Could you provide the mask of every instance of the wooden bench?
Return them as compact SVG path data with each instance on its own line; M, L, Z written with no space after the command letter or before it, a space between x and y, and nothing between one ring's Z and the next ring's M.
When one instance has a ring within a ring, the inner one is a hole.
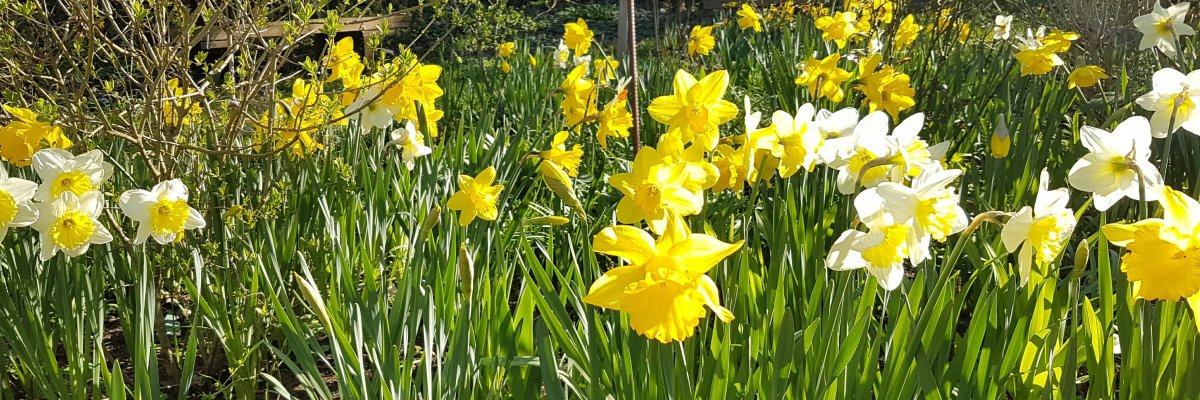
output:
M411 15L406 13L399 13L385 16L339 18L340 27L337 33L361 33L364 44L370 32L381 32L385 24L389 29L404 28L410 26L412 21ZM199 48L206 49L221 49L228 48L231 43L231 39L235 34L228 31L212 32L197 44ZM281 37L285 35L285 27L292 22L278 21L268 23L256 32L251 33L251 37L268 38ZM305 26L300 27L298 34L304 35L322 31L325 26L326 19L310 19ZM370 57L370 49L366 49L364 56ZM246 32L237 32L238 37Z

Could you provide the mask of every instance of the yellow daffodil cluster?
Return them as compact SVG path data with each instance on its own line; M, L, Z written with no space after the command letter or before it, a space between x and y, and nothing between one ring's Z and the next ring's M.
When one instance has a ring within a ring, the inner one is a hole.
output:
M857 14L852 11L841 11L829 16L823 16L816 19L815 26L822 31L822 38L827 41L832 41L836 43L839 49L844 48L851 42L865 37L871 29L870 22L864 19L859 19Z
M860 21L869 26L877 26L890 24L893 20L896 7L896 3L892 0L845 0L843 9L852 11L858 13L861 17Z
M838 66L841 59L841 54L835 53L818 60L815 55L797 66L801 73L795 80L795 84L808 87L810 96L814 98L825 98L835 103L841 102L845 96L842 84L851 78L852 74Z
M500 67L502 72L507 74L511 72L512 68L507 59L511 57L515 53L516 43L511 41L499 43L496 48L497 54L500 58Z
M113 166L105 161L101 150L93 150L77 156L58 148L46 148L33 154L31 163L35 173L42 180L41 184L10 176L4 167L0 167L0 240L4 240L10 228L31 227L40 234L40 259L46 261L61 252L72 258L84 254L92 245L110 243L114 237L99 220L106 203L101 186L112 176ZM159 183L151 191L137 190L127 191L120 196L119 205L122 212L137 223L137 231L132 244L142 244L150 237L162 245L182 239L185 231L205 227L205 220L199 212L188 205L188 189L178 179Z
M32 110L28 109L4 105L3 110L8 113L9 122L0 128L0 159L17 167L24 167L31 164L33 154L46 147L64 149L69 148L74 144L64 134L61 128L50 123L42 122Z
M880 66L882 55L875 53L861 60L859 64L858 81L854 88L865 95L870 111L885 110L893 119L898 120L900 112L911 108L915 105L915 90L911 87L910 78L907 74L897 71L891 66Z

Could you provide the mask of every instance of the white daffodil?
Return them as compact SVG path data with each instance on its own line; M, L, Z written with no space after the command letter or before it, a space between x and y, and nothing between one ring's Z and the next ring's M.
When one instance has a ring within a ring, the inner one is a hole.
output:
M924 116L921 112L908 117L894 128L889 136L887 133L887 114L877 111L866 116L855 128L853 134L835 141L854 140L854 149L852 155L829 165L839 170L838 183L839 191L846 194L853 193L859 183L866 188L874 187L884 182L901 182L906 178L916 178L924 168L940 161L948 147L947 143L929 146L919 135L924 123Z
M406 167L411 171L415 165L415 158L428 155L432 153L432 149L425 145L422 133L416 129L415 125L412 121L408 121L404 127L391 131L391 140L386 144L389 146L397 146L401 148L402 154L402 159Z
M818 111L815 120L815 125L822 138L821 142L817 147L816 151L821 162L827 164L843 156L848 158L854 149L851 145L848 149L840 145L846 142L835 140L852 135L855 128L859 122L859 114L856 108L845 108L836 112L832 112L824 109Z
M910 226L906 224L893 223L889 225L880 224L870 227L868 233L852 229L844 231L831 247L825 260L827 268L836 271L844 271L865 268L878 282L883 289L890 291L900 286L904 276L904 260L908 257L906 241L909 234Z
M1111 133L1102 129L1086 126L1082 127L1080 134L1083 144L1090 152L1074 164L1068 175L1068 181L1072 187L1094 194L1096 210L1105 211L1123 197L1139 200L1157 201L1163 179L1156 167L1150 161L1151 125L1144 117L1136 116L1126 120L1117 126Z
M590 71L592 64L592 57L589 55L585 55L583 56L578 56L573 59L573 66L577 66L584 65L586 71Z
M995 16L995 25L993 29L993 40L1008 40L1011 36L1012 24L1013 16L1011 15L1006 16L1000 15Z
M948 236L963 231L969 223L965 212L959 204L959 196L955 188L948 185L961 175L961 170L946 170L932 166L923 170L921 174L913 180L911 187L896 183L886 182L875 188L865 190L857 196L854 202L861 219L865 221L891 221L910 224L912 228L909 232L907 240L908 255L914 265L925 261L929 256L929 247L931 239L943 243Z
M385 101L381 94L385 87L385 83L379 82L368 85L357 98L348 108L350 110L359 110L359 117L362 130L365 133L377 128L386 128L392 124L395 115L401 111L402 107L399 103Z
M138 223L138 230L133 244L143 244L149 236L160 244L168 244L178 239L188 230L204 228L206 223L199 211L188 206L189 190L179 179L174 179L157 184L149 191L139 189L127 191L120 196L119 206L124 214Z
M1138 104L1144 109L1153 112L1150 121L1153 136L1157 138L1164 138L1182 127L1192 133L1200 135L1200 107L1196 107L1200 101L1200 70L1193 71L1186 75L1176 70L1169 68L1164 68L1154 73L1152 80L1152 90L1136 99Z
M48 148L39 151L32 156L32 165L35 171L42 181L34 197L37 201L46 202L56 199L63 193L73 193L78 198L87 192L99 189L101 184L110 177L113 171L113 166L103 160L103 153L99 150L93 150L75 157L68 151L55 148Z
M28 226L37 220L38 212L29 204L34 195L37 189L37 184L27 180L16 178L11 178L4 167L0 164L0 242L6 237L9 228L23 227Z
M1068 206L1069 192L1065 187L1054 190L1048 188L1049 176L1047 171L1042 170L1038 191L1034 207L1024 207L1011 217L1002 229L1001 238L1005 247L1010 253L1019 250L1018 259L1020 285L1024 286L1028 281L1034 265L1047 266L1058 257L1072 233L1077 222L1074 214Z
M42 261L48 260L61 251L70 257L78 256L86 252L92 244L102 244L110 242L113 238L109 231L97 219L104 207L105 201L100 191L86 191L78 197L72 191L64 191L55 200L36 204L39 215L37 221L32 224L33 228L39 232L41 241L40 256Z
M560 39L557 49L553 52L552 56L559 69L564 69L571 65L572 61L570 48L566 46L565 42Z
M880 157L892 154L893 150L891 141L887 140L888 130L888 117L885 112L877 111L867 115L857 124L850 135L825 141L826 145L831 146L835 149L829 152L837 156L826 164L838 170L837 186L840 192L846 194L853 193L859 183L860 175L863 182L863 186L872 187L886 180L886 167L870 168L866 174L862 173L865 164Z
M1154 7L1151 13L1135 17L1133 21L1134 27L1144 35L1139 46L1139 50L1145 50L1155 46L1166 55L1170 57L1176 57L1176 42L1179 36L1192 35L1196 33L1194 29L1188 25L1185 20L1190 4L1186 1L1164 9L1158 0L1154 0Z
M822 136L816 126L814 119L816 111L812 104L803 104L794 116L784 111L776 111L772 116L772 123L775 133L773 142L769 146L772 155L780 159L779 171L781 178L788 178L802 169L810 172L820 160L816 151L822 140Z

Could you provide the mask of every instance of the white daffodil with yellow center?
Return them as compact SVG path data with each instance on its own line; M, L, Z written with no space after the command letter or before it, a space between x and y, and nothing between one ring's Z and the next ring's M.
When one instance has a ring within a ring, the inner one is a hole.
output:
M1154 73L1152 80L1152 90L1136 99L1137 104L1145 110L1153 112L1150 121L1153 137L1158 138L1164 138L1182 127L1192 133L1200 135L1200 70L1190 72L1186 75L1179 71L1169 68L1164 68Z
M911 187L896 183L886 182L875 188L865 190L856 197L855 206L861 218L865 221L888 219L901 223L908 223L911 227L906 243L910 260L915 265L928 259L931 240L944 243L948 236L963 231L968 225L967 215L959 204L959 196L955 188L948 185L962 174L961 170L943 170L937 166L932 166L912 181Z
M185 230L205 228L206 223L199 211L188 206L189 190L179 179L174 179L156 184L150 191L137 189L128 191L122 194L119 200L119 206L124 214L138 223L138 230L133 244L143 244L149 236L160 244L170 243L182 237Z
M1069 192L1065 187L1054 190L1048 189L1049 179L1048 171L1042 170L1037 196L1033 209L1027 206L1018 211L1004 226L1001 233L1002 242L1009 252L1016 252L1019 248L1018 259L1020 285L1024 286L1028 282L1034 265L1041 267L1049 266L1058 257L1072 234L1077 221L1075 215L1068 206Z
M78 156L73 155L65 150L54 148L48 148L39 151L32 156L32 166L42 182L35 194L35 200L42 202L48 202L58 198L64 193L71 193L79 197L87 192L99 189L101 184L109 178L113 171L113 166L103 160L103 153L99 150L93 150Z
M403 107L396 95L401 91L395 90L387 90L389 85L393 82L373 78L368 80L360 95L347 107L349 111L357 110L362 130L365 133L375 128L386 128L392 124L396 115L403 111Z
M1151 125L1144 117L1136 116L1124 121L1111 132L1088 126L1082 127L1080 133L1083 145L1091 152L1078 161L1071 169L1068 176L1068 181L1072 187L1094 194L1096 208L1100 211L1107 210L1124 196L1136 200L1157 201L1163 179L1158 170L1150 161Z
M386 144L390 146L397 146L401 149L402 155L402 159L407 169L411 171L414 167L416 158L428 155L432 153L432 149L425 145L424 139L422 133L416 129L415 125L412 121L408 121L404 127L392 131L390 135L392 140Z
M1175 57L1177 52L1176 45L1179 36L1193 35L1197 32L1185 21L1190 4L1186 1L1164 9L1159 0L1154 0L1154 7L1151 13L1133 18L1134 27L1143 34L1138 50L1145 50L1155 46L1169 57Z
M103 210L105 201L101 192L92 190L77 196L71 191L64 192L54 200L36 204L38 211L38 219L31 226L40 233L41 244L40 257L43 261L48 260L61 251L70 257L78 256L86 252L92 244L102 244L110 242L113 238L110 233L97 219Z
M852 134L845 137L828 140L838 147L851 148L846 142L852 142L853 150L829 165L839 171L837 184L839 191L845 194L853 193L858 185L868 188L874 187L884 182L902 182L907 178L916 178L926 167L940 162L949 143L944 143L930 147L919 135L924 123L924 115L920 112L907 118L895 127L889 136L887 114L879 110L869 114L856 125Z
M859 111L854 108L845 108L836 112L823 109L818 112L815 119L816 127L822 138L821 142L817 147L816 151L822 163L828 164L842 158L850 156L853 151L853 143L848 144L842 138L852 135L859 122Z
M1008 40L1011 36L1013 16L1011 15L1006 16L1002 15L997 15L995 18L995 25L993 28L993 40Z
M811 104L804 104L794 116L784 111L776 111L772 116L772 123L775 129L774 141L768 146L774 156L780 159L779 172L781 177L787 178L803 169L809 171L819 162L817 148L823 140L814 120L816 114L815 109Z
M6 237L9 228L23 227L28 226L37 220L38 212L29 204L34 195L37 188L37 183L22 179L10 177L4 167L0 164L0 242Z
M869 224L869 232L864 232L854 229L849 229L842 233L830 248L825 262L828 269L836 271L845 271L857 269L866 269L878 282L883 289L890 291L900 286L904 276L904 262L909 256L907 241L912 228L910 224L896 223L888 218Z

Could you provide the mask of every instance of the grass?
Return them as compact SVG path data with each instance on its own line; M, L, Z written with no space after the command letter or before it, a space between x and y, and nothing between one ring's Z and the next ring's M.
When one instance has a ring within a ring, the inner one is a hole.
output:
M1093 210L1087 193L1071 194L1080 224L1055 267L1039 270L1024 288L1016 284L1016 261L999 242L1000 225L987 223L936 245L931 261L909 267L902 287L884 292L865 272L831 272L823 261L833 239L854 220L850 197L837 193L834 171L822 167L740 193L710 193L702 214L687 219L693 230L746 245L711 272L736 319L728 325L707 317L688 341L664 345L636 335L625 316L582 303L590 284L618 261L592 252L590 238L611 224L619 194L605 179L626 169L633 152L621 141L605 150L594 142L590 128L577 137L587 153L574 189L589 217L579 218L541 182L529 153L546 148L562 124L554 91L566 72L551 65L547 43L517 43L541 61L536 67L517 56L508 75L487 59L442 63L445 118L433 152L408 171L381 131L363 132L355 126L331 127L320 135L328 151L303 159L194 158L184 179L210 225L181 244L135 246L117 241L78 258L37 262L37 238L29 229L10 232L0 257L0 398L382 398L1034 398L1193 398L1200 395L1194 316L1181 303L1134 301L1115 249L1096 233L1103 222L1136 220L1138 203L1126 200L1104 214ZM1021 77L1010 47L976 34L966 46L926 31L913 49L889 54L889 61L913 77L918 110L928 117L922 136L931 143L951 141L950 166L965 170L958 187L969 216L1032 205L1039 170L1049 169L1053 187L1064 187L1067 168L1084 153L1077 134L1083 124L1105 128L1141 111L1130 103L1149 88L1149 77L1124 75L1125 65L1104 66L1115 77L1098 88L1067 90L1065 67L1044 76ZM814 99L792 83L797 60L834 51L805 16L792 26L773 24L762 34L741 33L735 25L718 28L716 50L708 57L646 54L639 67L642 107L669 90L673 72L727 69L732 74L731 102L750 95L756 111L793 110ZM446 205L459 174L473 175L495 165L503 192L498 220L461 227ZM133 232L111 201L124 189L154 184L133 153L114 140L90 141L120 167L107 191L109 227L125 238ZM1182 132L1174 135L1168 184L1196 196L1200 138ZM1008 158L991 159L987 145L997 113L1006 114L1015 140ZM644 141L653 144L665 128L642 113ZM545 226L525 222L547 215L569 216L569 225ZM865 107L856 94L840 104L816 101L821 108ZM739 133L740 119L723 127L723 137Z

